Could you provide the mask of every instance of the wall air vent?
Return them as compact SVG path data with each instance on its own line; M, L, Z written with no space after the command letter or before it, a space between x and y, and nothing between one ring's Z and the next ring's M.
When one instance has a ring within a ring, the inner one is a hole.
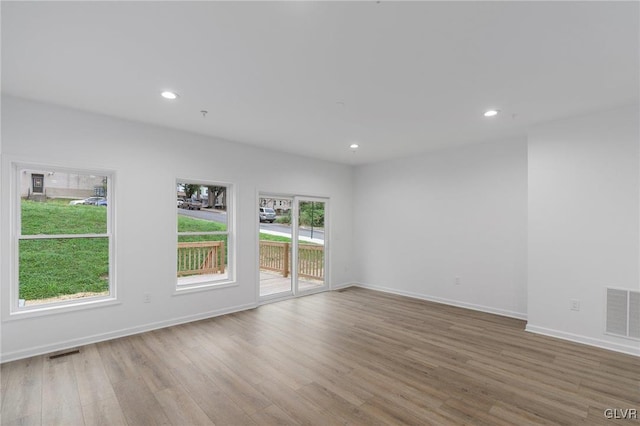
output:
M640 340L640 292L622 289L606 288L606 333L609 334Z

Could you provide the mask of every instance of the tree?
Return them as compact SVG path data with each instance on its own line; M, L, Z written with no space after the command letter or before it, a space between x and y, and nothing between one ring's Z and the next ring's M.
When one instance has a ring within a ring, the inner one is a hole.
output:
M197 184L184 184L184 190L186 198L189 199L195 194L198 195L200 191L201 186Z
M299 217L300 224L302 225L314 227L324 227L324 203L320 202L300 202L299 209L300 210Z
M223 209L226 209L226 186L207 186L208 192L208 207L215 207L217 199L220 199L220 203Z

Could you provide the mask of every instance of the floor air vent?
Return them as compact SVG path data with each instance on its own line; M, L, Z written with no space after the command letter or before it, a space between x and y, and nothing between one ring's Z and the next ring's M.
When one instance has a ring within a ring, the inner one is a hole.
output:
M606 333L636 339L640 340L640 292L620 289L607 288L606 303L607 310L606 321Z
M80 349L71 349L67 350L51 354L48 358L51 360L76 354L80 353Z

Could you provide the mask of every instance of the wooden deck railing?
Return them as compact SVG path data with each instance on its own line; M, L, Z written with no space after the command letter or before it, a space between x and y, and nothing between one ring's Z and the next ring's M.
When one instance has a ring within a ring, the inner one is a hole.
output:
M178 276L220 273L225 273L225 246L224 241L208 241L204 242L186 242L178 243ZM260 241L260 268L281 273L284 277L288 277L291 271L291 244L287 242ZM324 280L324 246L311 244L298 244L298 275L301 277Z
M207 241L203 242L184 242L178 243L178 276L206 274L219 273L224 273L225 269L225 246L224 241Z
M259 253L261 269L273 271L281 273L284 277L288 277L291 269L291 244L287 242L261 241ZM298 275L301 277L324 280L324 246L309 244L298 244Z
M290 270L290 243L286 242L261 241L260 242L259 254L260 262L260 269L268 270L282 273L283 277L288 277Z
M324 280L324 246L320 245L304 244L298 244L298 275L301 277Z

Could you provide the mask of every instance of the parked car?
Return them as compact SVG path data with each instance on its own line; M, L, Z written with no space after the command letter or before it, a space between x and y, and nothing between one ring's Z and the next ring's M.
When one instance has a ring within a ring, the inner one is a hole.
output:
M184 208L190 210L199 210L203 207L201 202L196 200L187 199L185 200L184 200L182 204L179 205L179 207Z
M73 205L98 205L97 203L103 200L106 204L106 198L102 197L91 197L81 200L73 200L68 204Z
M261 207L259 209L259 218L260 222L267 222L272 223L274 222L276 218L276 214L273 208Z
M85 205L98 205L98 202L102 201L106 201L106 198L102 197L90 197L84 200L84 202Z
M100 200L94 205L99 206L101 206L106 207L107 205L107 200L105 199L101 200Z

